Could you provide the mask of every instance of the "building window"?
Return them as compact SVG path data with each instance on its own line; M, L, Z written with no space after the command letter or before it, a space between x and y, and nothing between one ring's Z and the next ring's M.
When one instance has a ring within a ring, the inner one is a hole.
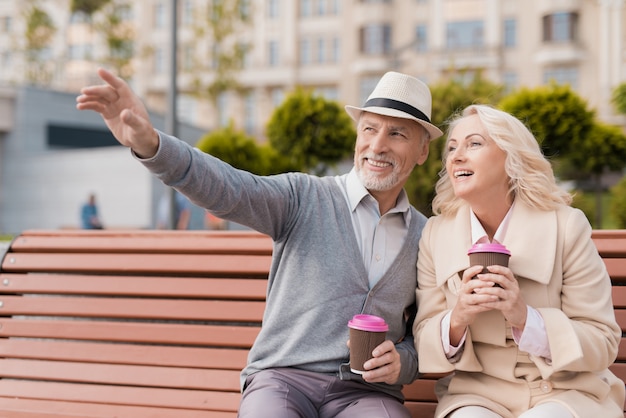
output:
M309 39L304 39L300 41L300 65L306 65L310 64L311 60L311 43Z
M251 9L250 0L241 0L239 11L241 19L246 20L251 16Z
M270 67L274 67L279 65L279 55L278 42L276 41L271 41L269 42L268 51L268 64Z
M365 104L365 102L376 86L378 82L380 77L376 76L377 77L367 77L361 80L359 87L359 99L361 104Z
M240 44L241 56L241 65L243 69L246 69L251 68L251 47L249 44L245 43L244 44Z
M505 48L515 47L517 43L516 36L516 20L512 19L506 19L504 22L504 38L503 43Z
M361 29L361 52L368 55L384 54L390 52L391 48L391 26L387 24L371 24L373 25L368 25Z
M419 52L426 52L428 49L427 26L422 24L416 26L415 39L415 50Z
M574 67L557 67L545 69L543 79L545 85L551 82L555 82L558 84L569 84L572 89L576 89L578 86L578 69Z
M178 112L178 116L181 122L186 123L193 124L197 118L196 105L196 99L192 96L182 94L178 96L177 104Z
M279 17L279 0L268 0L268 8L267 13L268 11L268 16L270 19L274 19Z
M324 98L327 100L332 101L338 101L338 91L336 87L319 87L315 89L315 94Z
M576 41L578 38L578 14L573 12L564 12L548 15L543 17L543 40L546 42L561 42Z
M271 99L272 104L274 108L277 107L282 104L282 103L284 99L284 92L282 88L273 88L270 93Z
M451 22L447 24L446 33L446 47L451 50L464 49L470 49L482 47L484 44L484 25L483 21L462 21L458 22Z
M217 102L218 122L220 127L226 127L229 125L228 110L228 92L221 92L217 98Z
M3 16L1 17L0 18L0 32L6 33L10 33L12 24L11 16Z
M0 55L0 67L3 71L6 70L10 69L12 64L12 55L10 51L3 51Z
M132 8L129 4L120 4L122 5L117 5L115 8L115 12L116 16L118 16L121 21L128 22L132 22L134 18L134 16Z
M157 47L154 52L154 73L157 74L161 74L165 73L165 53L163 48Z
M319 38L317 41L317 62L320 63L324 63L326 60L326 43L324 38Z
M341 46L340 39L336 37L332 39L332 41L331 62L336 63L340 62L341 50Z
M332 15L338 15L340 12L340 0L328 0L329 2L329 14Z
M182 8L182 18L181 20L184 26L189 26L193 25L194 19L194 9L193 0L184 0Z
M166 25L166 8L165 4L161 1L154 6L154 27L157 28L164 28Z
M322 16L326 15L327 11L326 4L326 0L317 0L317 14L318 16Z
M90 21L89 16L85 13L81 11L76 11L71 14L70 19L70 23L73 24L82 24L89 23Z
M245 132L249 135L253 135L255 132L255 123L254 125L255 117L255 97L254 92L250 92L245 95L244 101L244 128Z
M510 93L516 89L518 84L517 77L517 73L509 71L503 73L503 81L504 89L506 93Z
M185 71L193 71L195 64L194 66L195 49L193 45L184 45L182 52L182 69Z
M300 16L303 17L308 17L312 16L313 7L312 0L300 0Z
M90 44L72 44L69 48L68 54L70 60L87 60L91 58L92 48Z

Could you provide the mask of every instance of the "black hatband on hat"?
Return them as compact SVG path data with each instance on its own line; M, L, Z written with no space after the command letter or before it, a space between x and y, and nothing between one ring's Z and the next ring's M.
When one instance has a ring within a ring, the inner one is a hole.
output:
M365 103L364 108L371 107L383 107L390 108L402 111L415 117L426 122L431 123L430 119L422 112L418 109L406 103L392 99L384 98L372 98Z

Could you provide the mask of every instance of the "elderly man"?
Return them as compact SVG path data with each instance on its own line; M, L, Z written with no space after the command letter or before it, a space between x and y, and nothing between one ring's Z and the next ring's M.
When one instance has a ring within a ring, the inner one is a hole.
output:
M163 182L184 194L193 202L223 219L240 223L270 236L275 242L262 330L250 352L248 364L242 372L242 398L239 417L408 417L410 412L403 406L402 385L412 382L418 374L417 357L408 323L415 308L416 266L418 243L426 218L410 205L403 187L414 167L425 162L430 141L443 133L430 122L431 95L427 86L414 77L394 72L383 76L363 107L346 106L346 111L358 123L353 169L346 175L321 177L300 173L263 177L239 170L176 139L153 128L143 104L124 81L102 68L98 74L106 84L83 88L77 102L77 109L98 111L120 143L132 149L133 155ZM348 321L357 313L377 315L385 319L389 327L386 340L375 349L362 374L352 373L349 368Z

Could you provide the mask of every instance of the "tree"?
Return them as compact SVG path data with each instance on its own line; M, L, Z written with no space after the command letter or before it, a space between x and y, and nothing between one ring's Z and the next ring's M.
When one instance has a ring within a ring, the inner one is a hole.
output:
M612 99L613 103L615 106L617 111L622 114L626 114L626 83L622 83L616 87L613 92Z
M354 150L356 133L351 119L344 110L337 102L328 100L302 88L296 88L273 113L267 125L267 135L270 143L278 152L287 157L294 166L302 167L303 171L311 171L319 175L325 174L329 166L334 165L350 155Z
M48 13L37 5L36 2L29 2L25 10L24 15L26 23L26 27L24 35L24 47L26 67L25 76L26 81L33 84L46 85L51 80L53 72L53 64L50 60L50 47L57 30L56 26Z
M520 118L534 132L546 155L552 158L557 176L563 179L581 180L591 176L594 185L593 189L596 195L595 219L593 223L599 228L602 222L601 176L608 170L618 170L623 168L626 157L626 139L620 129L600 123L596 120L594 111L588 109L586 102L566 85L551 84L533 89L524 89L505 98L500 104L501 108Z
M493 104L500 100L504 90L503 86L489 81L483 77L480 72L476 73L469 83L462 81L464 73L460 72L458 78L437 83L430 86L432 97L432 109L431 120L433 124L443 127L450 116L473 103ZM432 141L428 158L424 164L415 168L405 186L409 199L414 206L423 213L428 216L432 214L431 202L435 194L435 185L439 177L439 173L442 168L442 152L445 142L445 137Z
M234 167L260 175L267 175L276 174L289 171L298 171L299 168L292 165L279 153L267 144L258 146L254 138L248 136L241 131L236 130L232 124L228 126L214 131L202 137L195 146L204 152L212 155L228 163Z
M579 143L588 135L592 128L595 115L593 111L587 109L587 103L567 85L558 85L553 83L546 86L542 86L532 89L524 88L504 98L498 105L501 109L512 114L524 122L534 134L541 145L544 152L548 157L557 157L567 155L573 143Z
M607 125L599 122L595 122L589 134L583 138L576 138L573 142L567 157L578 172L588 175L592 177L596 199L595 218L593 222L596 228L601 228L602 224L602 191L601 179L603 174L607 171L617 171L622 169L626 164L626 137L619 127Z
M237 74L242 69L244 57L250 45L242 44L237 36L249 21L251 16L247 0L216 0L207 2L208 9L194 14L197 20L194 26L195 39L209 41L208 57L200 53L198 58L189 66L188 71L192 76L192 88L197 95L207 97L214 105L222 93L229 91L239 91L241 87L237 80Z
M129 10L129 3L123 0L72 0L70 7L71 13L81 13L85 15L92 24L94 29L103 37L108 48L108 52L103 59L103 63L112 67L115 72L124 78L130 78L133 73L131 63L134 53L134 41L135 35L133 27L125 21L124 16Z
M617 223L617 228L626 228L626 177L623 177L617 184L612 187L610 191L611 195L611 204L610 209L613 216Z

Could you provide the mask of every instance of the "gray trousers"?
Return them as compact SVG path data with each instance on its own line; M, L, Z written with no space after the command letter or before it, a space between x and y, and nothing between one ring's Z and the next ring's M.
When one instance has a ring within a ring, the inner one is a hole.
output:
M387 394L375 391L356 381L344 381L335 376L287 368L263 370L248 377L241 401L238 417L243 418L396 418L410 418L410 413L399 400Z

